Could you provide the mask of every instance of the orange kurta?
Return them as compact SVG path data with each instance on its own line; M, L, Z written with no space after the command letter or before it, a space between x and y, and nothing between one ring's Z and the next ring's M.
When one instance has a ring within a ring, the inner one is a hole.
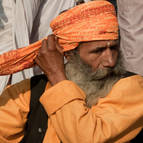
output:
M100 99L97 105L92 107L91 109L86 107L85 102L85 94L77 85L72 82L67 80L60 82L54 86L49 89L50 85L48 83L44 93L39 100L44 107L49 116L48 125L49 125L43 143L59 143L59 137L63 143L103 143L108 141L110 143L123 143L128 141L135 137L136 135L141 129L143 125L143 78L140 76L133 76L131 77L125 78L118 81L113 87L109 94L104 98ZM13 85L5 90L0 98L0 143L18 143L23 136L23 130L27 115L29 111L30 95L30 84L29 80L25 80L20 83Z

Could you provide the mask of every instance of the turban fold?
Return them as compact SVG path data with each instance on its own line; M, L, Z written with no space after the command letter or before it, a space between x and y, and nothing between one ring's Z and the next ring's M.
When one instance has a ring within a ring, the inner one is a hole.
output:
M54 34L58 37L59 41L59 45L63 48L63 51L67 51L75 48L78 46L79 42L89 41L102 40L113 40L118 39L118 26L116 14L114 7L111 3L110 3L106 1L99 0L101 1L91 1L77 6L68 10L68 11L64 12L58 16L52 21L50 25L52 29ZM34 60L36 57L41 46L42 42L42 40L40 40L26 47L11 51L8 52L1 55L0 56L0 75L5 75L14 73L24 69L32 67L34 64Z
M118 26L116 14L114 7L112 4L106 1L92 1L87 3L79 5L63 13L56 18L51 22L51 28L53 29L53 33L58 37L59 37L59 42L65 51L73 49L78 46L79 42L87 41L100 40L113 40L118 39Z

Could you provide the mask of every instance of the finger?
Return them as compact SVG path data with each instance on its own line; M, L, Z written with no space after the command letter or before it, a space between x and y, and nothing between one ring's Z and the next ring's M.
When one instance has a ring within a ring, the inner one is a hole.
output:
M63 55L64 52L62 47L60 46L58 41L58 37L55 36L56 49Z
M41 68L43 65L43 63L40 57L38 56L37 56L34 61L36 65L37 65Z
M35 64L39 65L40 62L38 56L37 56L34 61Z
M56 37L52 34L48 36L48 40L47 41L48 45L48 49L52 51L55 50L56 50L55 38Z
M47 40L45 38L42 42L42 45L41 49L46 49L48 47L47 42Z
M39 48L38 56L39 56L47 51L47 46L48 48L47 43L47 41L45 39L42 41L42 45L40 49Z

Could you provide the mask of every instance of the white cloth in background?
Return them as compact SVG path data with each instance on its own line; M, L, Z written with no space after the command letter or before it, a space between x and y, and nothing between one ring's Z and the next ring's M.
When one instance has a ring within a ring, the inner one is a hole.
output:
M139 74L143 76L143 0L117 0L118 12L118 18L120 30L121 38L121 49L123 56L123 63L126 69L126 70Z
M48 35L51 33L51 29L49 27L50 21L55 17L62 11L66 9L68 9L74 6L75 4L74 0L0 0L0 54L10 50L15 49L29 45L29 43L36 41ZM11 84L13 84L27 78L29 78L34 75L33 68L31 68L20 72L13 74L11 80ZM0 94L4 88L7 84L9 80L10 76L6 76L0 76Z
M12 1L10 0L0 0L0 54L1 54L7 51L14 49L14 40L12 25L13 18L12 11ZM6 86L10 76L9 75L7 76L0 76L0 94L1 92L5 86Z

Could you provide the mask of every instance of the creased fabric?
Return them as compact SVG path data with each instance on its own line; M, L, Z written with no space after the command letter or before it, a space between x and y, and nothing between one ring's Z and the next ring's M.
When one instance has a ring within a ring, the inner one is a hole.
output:
M63 13L55 18L51 23L51 27L53 31L53 32L59 39L59 43L60 45L63 49L63 51L67 51L75 48L78 46L79 42L87 41L100 40L111 40L118 39L118 25L117 21L116 14L114 7L112 4L106 1L92 1L87 3L79 5ZM42 40L40 40L31 45L28 46L18 50L12 51L9 52L2 55L0 55L0 75L2 75L11 74L16 72L33 66L34 60L35 59L38 52L38 50L41 46Z
M41 44L42 40L39 41L28 46L24 48L22 48L8 52L1 55L0 54L0 59L1 59L0 63L3 63L0 65L0 69L1 75L7 74L11 74L22 70L33 66L34 65L34 61L33 60L35 59L39 49L41 46Z
M134 76L122 79L115 84L109 94L104 98L99 99L99 103L91 108L87 108L85 105L85 95L83 91L74 83L66 80L59 83L52 87L48 82L45 91L41 97L40 102L49 116L48 121L48 128L45 135L44 139L42 143L60 143L59 138L64 143L126 143L136 136L142 127L143 117L143 78L140 76ZM0 97L0 118L0 143L16 143L20 142L24 135L24 131L28 113L29 113L30 101L30 79L21 82L6 89Z
M143 15L140 13L143 13L143 0L117 0L118 12L118 17L120 30L121 38L120 46L123 58L123 64L126 70L139 74L143 76L143 67L142 69L143 63L143 41Z
M51 22L51 28L53 29L53 33L58 37L59 37L59 42L64 51L67 51L73 49L78 46L79 42L87 41L100 40L111 40L118 39L118 25L115 10L112 4L106 1L93 1L83 4L79 5L68 11L63 13L56 18Z
M47 35L52 33L52 31L50 27L50 21L58 15L62 11L69 8L73 7L75 3L74 0L67 0L69 1L61 0L49 0L0 0L0 54L2 54L11 50L15 50L29 45L29 44L39 40L40 39L42 39L47 36ZM13 68L10 66L11 72L5 72L8 68L5 69L0 66L1 73L0 80L1 84L0 85L0 93L2 92L5 87L6 87L9 80L10 78L11 80L10 84L14 84L22 80L29 78L34 75L42 73L40 72L42 71L37 68L38 67L30 68L20 71L20 69L16 71L16 73L14 73ZM2 65L3 63L3 55L0 61ZM7 62L7 59L11 57L10 56L6 56L8 57L5 57L6 61ZM16 64L11 64L16 68L18 68ZM10 74L13 73L11 77L6 74ZM10 64L11 63L5 63L5 64L10 65ZM20 62L19 58L17 62Z

